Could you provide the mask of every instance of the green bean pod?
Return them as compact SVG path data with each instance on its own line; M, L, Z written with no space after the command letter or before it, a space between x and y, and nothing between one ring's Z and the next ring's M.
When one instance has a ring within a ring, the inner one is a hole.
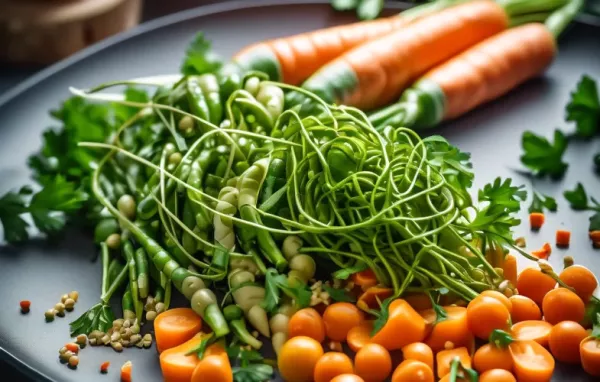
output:
M108 269L106 277L107 277L107 284L111 284L117 277L123 268L123 264L116 258L113 258L110 262L108 266Z
M238 204L238 209L243 220L258 224L262 224L260 217L256 209L258 194L266 175L269 162L269 158L263 158L254 163L249 169L240 176L237 187L239 191ZM258 244L261 251L279 270L283 269L287 266L287 262L269 232L258 228L255 233ZM248 227L249 232L253 227Z
M134 251L133 246L128 239L123 245L123 253L125 257L129 275L129 284L128 284L131 294L133 300L133 304L135 308L135 315L137 319L141 321L142 315L142 305L139 296L137 280L137 272Z
M146 251L142 248L138 248L135 252L135 259L137 275L137 281L139 297L142 298L146 298L149 293L149 284L148 261Z
M229 305L223 309L223 313L231 328L235 334L241 341L255 349L260 349L262 346L262 342L257 339L247 330L245 322L243 316L243 310L236 305Z
M192 163L190 173L187 181L188 185L196 189L202 190L203 188L204 177L207 172L212 170L212 167L217 163L219 156L217 149L209 149L211 150L202 151L196 160ZM202 201L202 196L190 189L187 189L187 196L190 201L191 207L195 214L196 220L196 224L200 230L205 231L210 227L210 212L205 207L198 203Z
M216 242L220 244L228 250L231 251L235 248L235 243L236 239L232 220L222 215L215 214L213 219L214 233L214 238ZM237 188L227 186L222 188L219 194L219 201L215 209L219 212L228 216L234 216L237 211L237 201L239 192Z
M284 93L282 89L274 84L261 82L258 92L256 96L257 101L261 103L265 108L269 114L272 121L276 121L282 113L284 109Z
M99 222L96 226L94 232L94 242L98 244L105 241L110 234L119 233L120 229L119 225L116 219L112 218L104 219Z
M255 276L250 272L242 270L237 270L229 274L229 287L232 291L232 296L237 306L242 309L251 325L266 337L270 336L267 314L261 305L265 295L265 288L254 284L255 280Z
M200 85L197 77L190 77L186 83L186 93L188 100L189 106L191 113L200 118L209 122L210 118L210 110L207 101ZM201 128L201 132L204 133L207 131Z
M219 81L220 98L223 105L227 101L233 92L242 88L242 77L237 70L229 73L225 73L221 77Z
M195 228L196 222L195 214L192 207L192 203L187 197L184 202L184 205L182 213L182 220L185 225L192 230ZM181 243L183 247L189 254L194 255L197 250L197 240L186 230L184 230L181 235Z
M135 311L136 309L132 295L130 286L128 285L126 290L122 297L121 306L122 306L123 318L128 319L137 317Z
M215 75L211 74L203 74L196 79L203 93L209 109L210 122L216 125L220 124L223 114L223 108L220 97L219 83Z

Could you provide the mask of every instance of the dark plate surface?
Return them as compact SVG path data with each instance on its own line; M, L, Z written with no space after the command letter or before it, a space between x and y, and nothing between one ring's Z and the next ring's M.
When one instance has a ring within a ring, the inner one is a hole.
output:
M178 70L186 45L198 30L203 30L219 52L228 57L247 43L353 21L353 15L335 13L322 1L309 1L283 5L274 0L261 1L243 1L202 8L167 17L97 45L35 76L0 99L0 192L29 183L29 172L26 167L26 157L39 148L41 131L52 124L47 112L68 96L68 86L85 87L109 80L172 73ZM0 297L3 307L0 311L0 354L37 380L66 381L118 381L118 369L126 359L134 362L133 378L137 381L160 381L161 375L155 350L130 349L118 354L108 348L87 348L81 352L80 367L74 372L58 362L57 349L69 340L68 323L96 302L99 294L100 266L90 261L96 251L89 237L74 230L57 245L35 240L22 248L0 247ZM564 127L564 107L570 92L583 72L600 79L600 28L577 23L561 39L559 57L544 77L531 81L509 95L435 131L447 137L462 149L472 153L476 172L476 187L500 176L513 176L518 183L530 184L528 180L512 171L519 163L521 133L528 129L549 135L555 127ZM587 214L572 212L561 197L562 189L582 181L589 191L600 198L600 178L593 174L592 154L600 150L600 142L572 143L566 156L571 168L562 182L538 182L537 187L559 198L559 213L551 215L540 233L530 235L525 219L519 233L527 235L529 248L537 248L545 241L553 242L555 229L563 226L573 232L571 249L554 251L550 262L559 267L565 254L573 255L577 261L600 275L600 251L592 249L587 237ZM43 312L54 305L63 293L77 289L81 296L74 312L50 324L44 323ZM579 367L558 366L553 381L591 381ZM21 299L32 300L31 314L20 315L18 304ZM108 376L98 373L100 363L109 360L112 365ZM393 4L398 9L405 4Z

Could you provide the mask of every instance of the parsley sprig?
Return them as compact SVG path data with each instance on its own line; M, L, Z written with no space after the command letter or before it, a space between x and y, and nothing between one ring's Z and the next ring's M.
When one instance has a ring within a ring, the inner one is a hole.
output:
M24 187L19 190L6 193L0 200L0 221L3 227L5 240L12 244L23 242L30 237L27 229L30 225L23 217L29 213L36 228L43 233L50 235L55 234L63 229L66 223L65 215L79 210L88 198L87 194L73 182L68 182L62 176L58 176L53 179L47 181L45 187L36 193L29 187Z
M566 107L566 121L575 122L576 136L583 138L589 138L600 132L600 99L598 93L596 82L587 75L583 75L576 88L571 94L570 100Z
M534 189L533 194L533 198L530 206L528 209L529 213L537 212L542 213L546 210L553 212L557 212L558 206L555 198L542 194Z
M522 137L522 143L523 153L520 159L523 164L536 175L541 177L547 175L553 178L561 178L568 169L568 164L563 161L563 156L569 143L563 132L557 129L554 133L554 141L551 143L547 138L537 135L530 131L526 131Z
M274 312L278 307L282 293L293 299L297 307L301 308L309 306L312 294L311 290L305 285L301 283L291 283L286 276L278 273L276 269L269 268L265 276L265 296L263 302L263 308L269 312Z
M584 187L581 183L578 183L574 189L565 191L563 195L570 204L571 208L575 210L583 210L592 211L596 212L590 217L589 231L593 231L600 230L600 203L593 197L588 197Z

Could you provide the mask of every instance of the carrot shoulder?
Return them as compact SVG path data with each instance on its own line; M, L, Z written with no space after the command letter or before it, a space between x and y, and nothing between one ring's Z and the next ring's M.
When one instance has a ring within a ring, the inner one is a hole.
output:
M180 345L199 333L202 327L202 319L190 308L175 308L166 311L158 315L154 321L154 326L157 349L159 353L167 349Z
M494 2L485 0L476 0L448 8L418 20L399 30L361 45L340 56L320 69L304 83L303 87L325 97L327 101L334 101L365 109L370 109L385 105L396 99L405 87L432 68L477 43L507 28L508 18L503 8Z
M223 347L217 344L215 344L208 348L204 357L197 365L191 377L191 382L233 382L233 375L231 365L226 352Z
M382 346L389 350L394 350L399 349L411 343L417 342L421 342L425 339L426 333L426 322L404 299L396 299L390 303L388 308L389 312L387 321L381 329L371 338L371 342Z

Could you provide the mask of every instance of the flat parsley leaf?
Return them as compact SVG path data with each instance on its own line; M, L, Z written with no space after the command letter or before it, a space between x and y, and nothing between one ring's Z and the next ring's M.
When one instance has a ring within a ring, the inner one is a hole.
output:
M269 312L273 312L279 304L281 292L294 300L296 306L300 308L306 307L309 305L312 294L311 290L305 285L301 283L290 283L286 276L278 274L276 270L271 268L267 270L265 277L265 287L266 291L263 303L263 308Z
M568 164L563 162L562 158L567 147L568 143L567 139L563 133L559 130L555 130L554 135L554 143L550 143L548 139L537 135L527 130L522 137L522 147L524 152L520 159L522 163L536 175L543 176L548 175L554 178L559 178L567 171Z
M23 188L17 192L9 192L0 198L0 218L4 231L4 236L6 241L13 244L24 241L28 238L28 234L27 230L28 224L20 215L21 215L27 212L27 200L26 200L31 193L31 189L27 188Z
M333 273L333 277L337 279L344 280L348 279L352 274L358 273L367 269L368 269L368 266L363 262L358 262L352 266L346 268L340 269L337 271Z
M212 50L210 41L205 38L203 32L198 32L195 37L188 47L184 61L181 68L181 72L185 75L195 75L213 72L217 71L223 64L222 59Z
M389 317L389 307L394 299L393 295L383 301L381 304L380 311L376 313L377 318L374 322L373 329L371 335L372 337L381 330L386 324Z
M236 367L232 368L233 378L235 382L263 382L271 380L274 372L273 367L269 365L265 364L250 364L244 367Z
M333 288L327 285L323 285L323 288L325 292L327 292L331 299L337 302L356 302L356 298L348 293L348 292L342 289L339 289Z
M582 184L579 182L574 190L568 190L564 192L564 196L566 200L570 203L571 208L575 210L586 210L588 207L588 199L587 194Z
M557 203L555 199L549 196L540 193L536 191L533 191L533 197L532 202L528 210L529 213L538 212L543 213L545 208L546 209L552 212L557 212Z
M576 126L576 135L583 138L588 138L600 132L600 101L596 83L590 76L583 75L574 92L572 92L570 101L566 107L566 120L575 122Z

